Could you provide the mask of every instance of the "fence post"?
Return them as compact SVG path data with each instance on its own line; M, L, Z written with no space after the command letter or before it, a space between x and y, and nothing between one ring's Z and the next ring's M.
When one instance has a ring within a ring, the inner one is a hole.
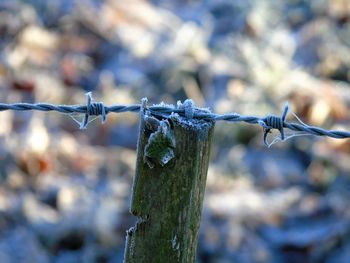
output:
M124 263L150 263L195 262L197 242L208 167L211 140L215 123L202 120L188 120L188 118L176 117L166 120L160 120L150 116L145 110L141 108L140 128L137 151L136 175L134 179L130 212L138 218L136 225L127 231L126 244L124 259Z

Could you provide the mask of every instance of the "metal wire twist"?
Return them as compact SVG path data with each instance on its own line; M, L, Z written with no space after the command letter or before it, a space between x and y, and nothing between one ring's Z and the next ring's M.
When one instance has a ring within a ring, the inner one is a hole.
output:
M183 103L178 103L178 106L162 104L150 106L147 106L147 110L153 115L159 117L168 118L175 113L183 117L190 119L200 119L208 121L244 122L251 124L258 124L264 129L264 142L267 146L267 134L273 129L280 131L280 137L283 142L285 138L284 128L294 131L317 136L324 136L341 139L346 138L350 138L350 132L337 130L327 130L320 127L312 126L306 124L302 122L298 123L287 122L286 117L289 109L288 105L285 106L281 117L273 115L268 115L264 117L246 116L235 113L216 114L204 109L195 107L192 100L187 100ZM67 114L79 113L84 114L83 120L80 124L80 129L85 129L89 122L89 116L101 116L103 124L106 120L107 113L138 112L145 107L140 104L106 106L101 102L93 102L91 93L86 93L87 99L86 105L56 105L45 103L16 103L10 104L0 103L0 111L12 110L15 111L28 111L32 110L43 111L54 111Z

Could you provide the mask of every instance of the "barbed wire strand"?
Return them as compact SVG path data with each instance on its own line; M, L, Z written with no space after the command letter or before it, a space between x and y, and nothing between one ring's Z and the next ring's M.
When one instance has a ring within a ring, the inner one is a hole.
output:
M312 126L305 124L304 122L296 123L285 121L290 107L286 103L281 117L273 115L268 115L264 117L259 117L234 113L217 114L211 112L207 109L200 108L196 108L192 100L187 100L183 103L179 103L175 106L162 103L157 105L147 106L147 111L153 115L159 117L168 118L173 114L177 114L186 118L202 119L208 121L244 122L250 124L258 124L263 128L264 132L263 140L266 145L270 146L267 141L267 136L273 128L279 131L281 141L285 140L284 128L297 132L302 132L307 135L324 136L341 139L350 138L350 132L337 130L327 130L320 127ZM84 114L84 118L80 123L80 129L84 129L88 126L90 116L101 116L103 124L106 120L107 114L112 113L135 112L140 112L142 104L120 105L105 106L102 102L93 102L91 92L86 93L87 101L86 105L55 105L47 103L14 103L10 104L0 103L0 111L5 111L9 110L18 111L29 111L33 110L46 112L53 111L66 114L72 114L77 113Z

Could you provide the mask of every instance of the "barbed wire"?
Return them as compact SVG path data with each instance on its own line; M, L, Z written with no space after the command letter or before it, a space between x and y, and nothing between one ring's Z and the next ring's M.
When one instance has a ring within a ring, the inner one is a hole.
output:
M246 122L244 123L257 124L263 128L264 134L263 138L264 142L268 147L274 143L269 144L267 140L267 135L274 129L279 131L280 135L279 140L284 141L286 138L284 128L297 132L303 132L303 135L325 136L339 139L350 138L350 132L337 130L327 130L320 127L312 126L308 125L303 122L295 115L294 116L298 119L299 123L295 123L286 121L286 117L289 110L288 104L285 105L282 116L268 115L264 117L259 117L235 113L215 114L206 109L196 107L190 98L183 103L179 103L175 106L162 103L157 105L147 106L147 111L151 114L157 117L168 118L174 114L190 119L199 119L209 121ZM68 114L72 114L77 113L84 114L84 118L80 123L80 129L85 129L89 122L89 116L102 116L102 123L105 123L106 119L108 113L139 112L142 108L142 104L120 105L105 106L102 102L93 102L91 92L86 93L87 101L86 105L55 105L47 103L14 103L10 104L0 103L0 111L12 110L15 111L29 111L34 110L47 112L52 111Z

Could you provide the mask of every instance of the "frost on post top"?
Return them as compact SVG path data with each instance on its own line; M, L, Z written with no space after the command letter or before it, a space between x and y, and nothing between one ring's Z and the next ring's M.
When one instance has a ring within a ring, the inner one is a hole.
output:
M172 112L169 116L155 118L149 110L146 110L144 117L145 127L151 133L144 151L144 160L151 169L156 165L164 166L172 159L175 157L174 150L176 146L176 142L173 129L174 123L186 129L191 129L199 131L200 139L204 140L207 138L209 129L212 126L213 122L193 118L195 110L197 111L192 100L186 100L184 103L178 102L176 108L172 105L166 105L169 109L180 110L184 110L185 116L181 117L179 114ZM162 103L154 106L155 107L164 107L166 104ZM208 110L204 111L210 113ZM161 118L161 120L157 119Z

